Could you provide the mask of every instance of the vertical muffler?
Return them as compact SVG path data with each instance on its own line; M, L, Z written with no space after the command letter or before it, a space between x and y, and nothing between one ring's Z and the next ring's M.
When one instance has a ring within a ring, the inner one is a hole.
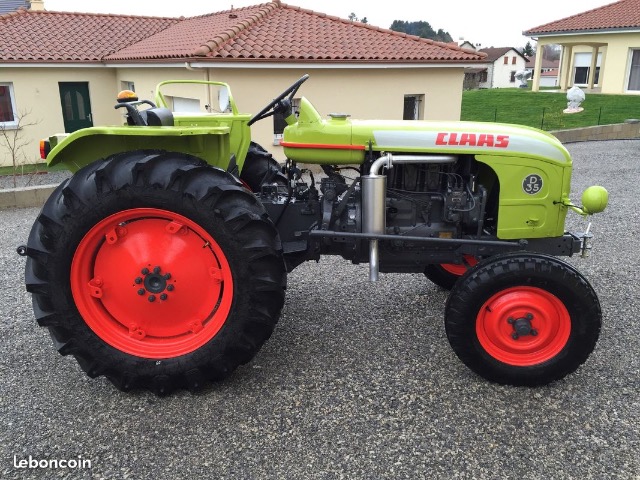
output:
M362 190L362 233L373 235L384 235L386 231L386 175L379 174L383 168L391 169L393 164L414 163L427 163L436 164L455 163L458 157L447 155L396 155L386 154L373 162L369 174L361 176ZM379 273L379 239L369 239L369 281L378 281Z

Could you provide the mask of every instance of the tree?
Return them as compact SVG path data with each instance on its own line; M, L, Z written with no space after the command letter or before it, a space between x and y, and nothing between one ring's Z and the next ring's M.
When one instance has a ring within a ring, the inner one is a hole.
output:
M392 24L389 28L394 31L405 33L423 38L426 38L438 41L447 42L451 42L452 38L449 33L441 29L435 31L427 21L415 21L411 22L399 20L394 20Z
M14 187L17 187L16 177L18 166L22 163L27 163L27 156L24 150L29 145L29 141L24 139L24 128L34 126L41 122L37 120L31 120L27 118L31 115L31 111L22 111L16 115L16 121L13 125L9 127L4 123L0 123L0 149L7 153L11 160L14 172L13 181Z
M358 18L354 12L351 12L348 17L349 20L353 22L356 21L358 21Z
M542 54L545 59L554 61L555 60L559 60L561 51L559 45L553 44L543 45L543 50Z
M535 53L530 41L527 41L522 51L523 55L527 56L528 57L532 57Z

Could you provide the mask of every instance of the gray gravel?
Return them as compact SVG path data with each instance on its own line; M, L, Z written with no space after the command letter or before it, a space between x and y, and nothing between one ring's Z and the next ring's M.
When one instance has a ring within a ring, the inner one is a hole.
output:
M237 479L455 479L640 479L640 376L639 293L640 141L608 141L568 145L575 159L574 198L589 184L600 183L610 191L609 210L594 218L595 245L590 259L570 259L589 278L599 295L604 313L604 327L596 350L582 368L563 380L539 389L505 387L488 383L467 370L450 350L443 327L444 293L419 275L383 274L380 283L367 282L367 265L355 266L335 257L303 265L290 275L286 306L275 333L253 362L237 371L231 379L196 395L183 392L162 399L146 393L122 394L103 379L87 379L72 358L61 357L54 351L46 331L36 326L23 285L24 259L15 255L15 246L25 241L38 209L0 210L0 280L5 287L0 310L0 412L4 426L0 433L0 478L52 478L157 479L192 478ZM34 459L90 459L92 469L29 469L13 467L30 456ZM571 214L569 226L583 231L584 222Z

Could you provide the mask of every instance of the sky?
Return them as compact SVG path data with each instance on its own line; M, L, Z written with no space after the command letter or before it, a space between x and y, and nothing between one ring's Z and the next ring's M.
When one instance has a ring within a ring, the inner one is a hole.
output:
M532 39L522 36L522 31L594 8L613 3L613 0L538 0L530 1L482 0L457 0L453 1L405 0L382 1L360 0L287 0L283 3L347 19L352 12L359 18L366 17L369 24L387 29L394 20L417 21L428 21L434 30L442 29L449 32L454 41L466 40L483 48L490 47L522 47ZM71 11L76 12L163 16L194 16L264 3L268 0L181 0L177 1L135 0L44 0L45 9L52 11Z

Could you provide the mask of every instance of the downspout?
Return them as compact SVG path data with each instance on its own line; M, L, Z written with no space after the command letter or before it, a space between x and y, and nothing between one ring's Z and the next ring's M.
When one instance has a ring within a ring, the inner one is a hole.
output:
M210 106L212 105L211 101L212 97L211 92L211 87L209 84L206 89L206 105ZM210 82L210 74L208 68L203 69L199 69L204 72L203 73L204 81ZM190 62L185 62L185 68L190 71L197 71L198 69L192 66Z

